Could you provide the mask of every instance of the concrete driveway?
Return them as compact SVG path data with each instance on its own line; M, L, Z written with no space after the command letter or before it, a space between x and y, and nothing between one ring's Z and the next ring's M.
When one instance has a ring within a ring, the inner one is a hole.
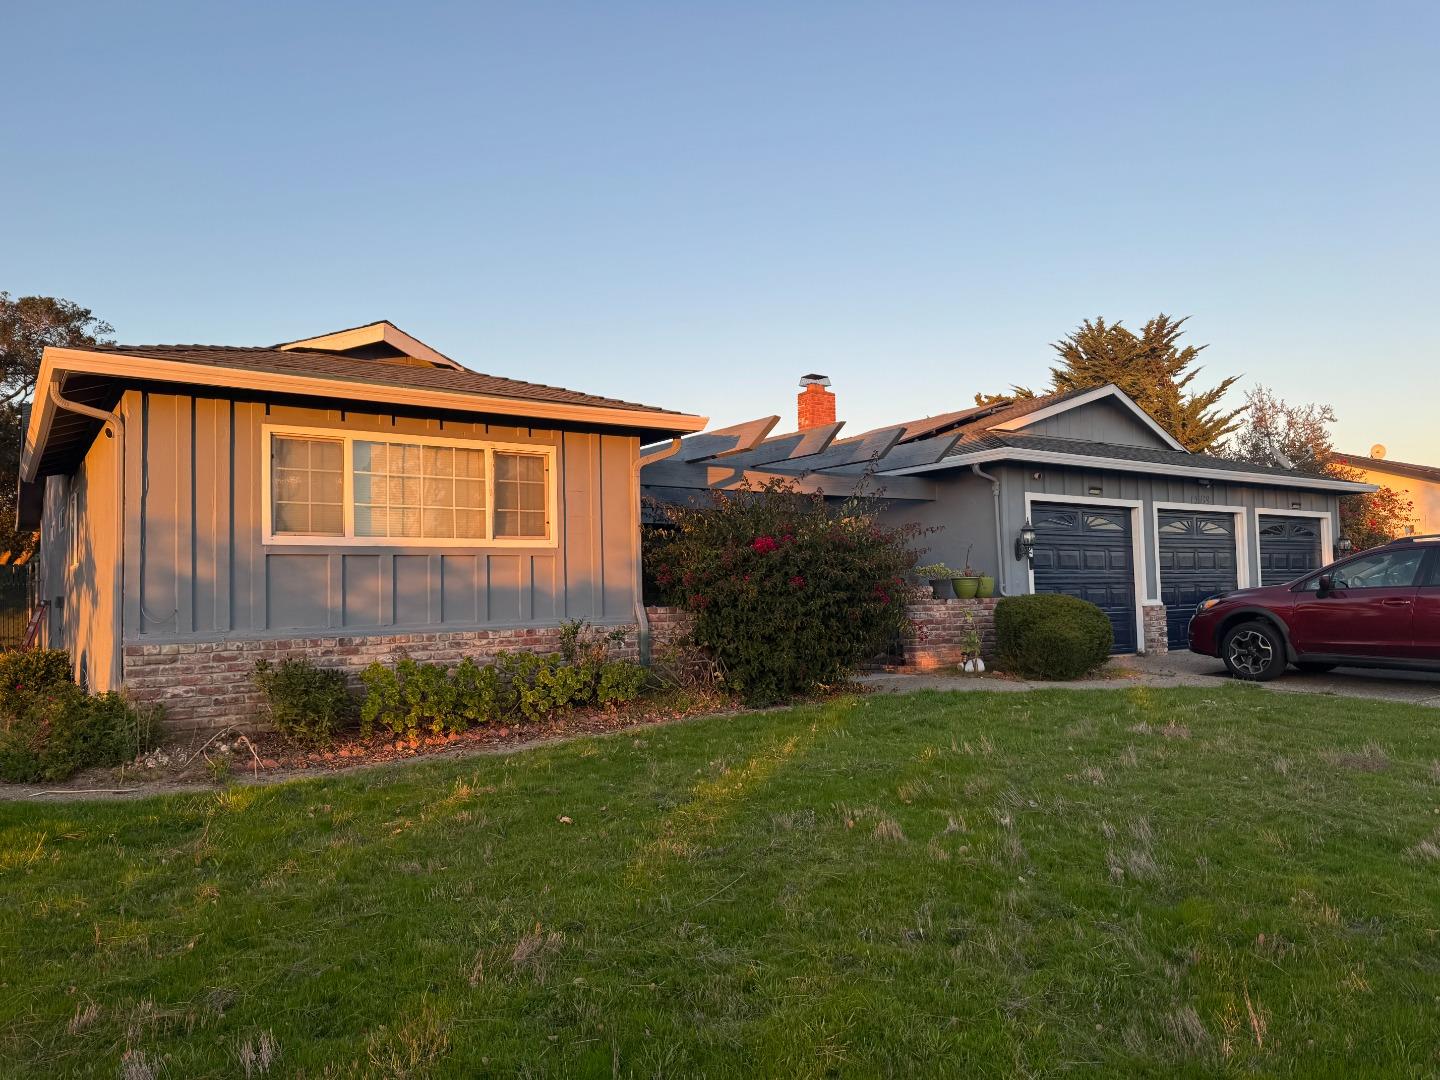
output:
M1307 674L1292 670L1276 680L1261 685L1266 689L1281 692L1324 694L1440 706L1440 674L1341 667L1324 674ZM1116 664L1140 673L1147 678L1173 679L1183 685L1207 685L1217 681L1228 681L1229 677L1221 660L1187 652L1128 657L1117 660Z
M998 677L980 677L933 673L916 674L892 672L866 674L858 680L879 692L902 693L931 690L990 691L1023 691L1039 689L1114 689L1137 685L1161 688L1183 686L1216 686L1232 682L1221 661L1185 651L1161 655L1118 657L1093 678L1069 682L1047 682ZM1440 707L1440 675L1340 668L1325 674L1303 674L1293 670L1275 681L1257 685L1271 692L1301 694L1324 694Z

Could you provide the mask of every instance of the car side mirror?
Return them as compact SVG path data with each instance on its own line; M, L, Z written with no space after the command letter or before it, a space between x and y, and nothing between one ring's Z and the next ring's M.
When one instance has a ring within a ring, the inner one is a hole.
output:
M1332 574L1323 574L1318 580L1318 595L1322 598L1335 592L1336 591L1335 580Z

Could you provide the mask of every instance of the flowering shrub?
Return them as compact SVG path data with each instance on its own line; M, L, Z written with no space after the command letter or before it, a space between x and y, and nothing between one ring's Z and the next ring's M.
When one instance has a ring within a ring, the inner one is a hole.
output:
M1384 544L1413 530L1415 522L1414 503L1407 495L1390 487L1382 486L1376 492L1344 496L1339 501L1342 534L1351 540L1357 552Z
M843 501L796 492L792 486L775 480L762 487L736 493L714 492L704 507L654 507L667 520L646 538L646 570L664 600L695 615L694 639L720 664L730 688L752 704L766 704L837 682L862 662L879 654L910 628L904 611L914 591L905 579L916 561L908 543L919 531L917 527L891 528L878 523L878 501L860 495Z

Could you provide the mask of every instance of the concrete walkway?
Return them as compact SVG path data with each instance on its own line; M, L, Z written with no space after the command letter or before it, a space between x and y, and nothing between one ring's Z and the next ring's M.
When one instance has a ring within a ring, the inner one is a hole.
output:
M1232 681L1219 660L1183 651L1164 655L1120 657L1110 663L1099 677L1071 682L1048 682L995 677L879 673L862 676L859 680L880 692L904 693L925 690L992 691L1003 692L1045 689L1120 689L1130 685L1160 688L1226 685ZM1350 668L1340 668L1325 674L1304 674L1293 670L1273 682L1258 685L1272 692L1342 696L1440 707L1440 675Z

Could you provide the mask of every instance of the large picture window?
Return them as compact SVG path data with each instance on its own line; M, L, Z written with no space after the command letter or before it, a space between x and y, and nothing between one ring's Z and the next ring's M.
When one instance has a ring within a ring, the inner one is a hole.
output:
M544 545L554 543L555 463L553 447L498 444L423 436L376 437L367 433L267 430L269 492L266 506L265 539L271 543L328 543L417 546Z

